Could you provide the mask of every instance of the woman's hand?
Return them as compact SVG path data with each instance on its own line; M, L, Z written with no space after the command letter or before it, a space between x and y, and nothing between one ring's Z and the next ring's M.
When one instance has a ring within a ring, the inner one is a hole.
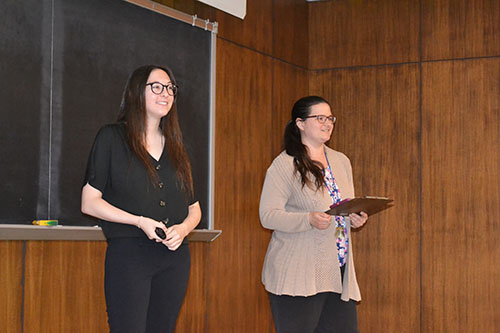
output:
M150 218L140 216L138 219L137 225L146 235L150 240L155 240L156 242L160 242L164 241L155 233L156 228L160 228L164 230L167 235L167 230L166 226L162 223L154 220Z
M359 215L354 213L349 214L351 225L354 228L358 228L364 225L366 222L368 218L368 215L364 212L360 212L360 214Z
M162 243L170 250L175 251L182 243L184 239L187 235L188 233L186 230L185 226L182 224L175 224L167 229L166 235L166 239Z
M179 224L175 224L168 228L166 234L166 239L161 242L169 249L173 251L177 250L182 243L184 239L198 224L201 218L201 211L200 207L199 202L196 202L188 207L188 214L184 221Z
M331 216L323 212L310 212L309 215L309 223L314 227L320 230L322 230L326 229L330 226L332 218Z

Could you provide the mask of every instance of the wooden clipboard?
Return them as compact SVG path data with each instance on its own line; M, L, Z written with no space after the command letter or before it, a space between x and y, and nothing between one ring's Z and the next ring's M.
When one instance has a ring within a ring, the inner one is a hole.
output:
M336 204L331 206L330 208L326 213L330 215L348 216L349 214L354 213L358 214L362 211L366 213L370 216L393 206L392 201L394 200L384 197L363 196L365 197L357 197L350 199L346 199Z

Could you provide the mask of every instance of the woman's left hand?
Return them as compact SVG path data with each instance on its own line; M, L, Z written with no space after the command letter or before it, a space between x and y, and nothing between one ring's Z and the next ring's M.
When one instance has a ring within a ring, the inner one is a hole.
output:
M185 237L197 226L201 219L201 210L198 201L188 207L188 215L181 224L175 224L168 228L166 234L166 239L161 242L169 249L173 251L177 250L182 243Z
M350 217L351 225L354 228L358 228L364 225L366 222L368 218L368 215L364 212L360 212L360 214L351 213L349 216Z
M162 243L170 250L173 251L177 250L180 245L182 244L183 240L187 235L187 234L183 225L181 224L175 224L167 229L166 238Z

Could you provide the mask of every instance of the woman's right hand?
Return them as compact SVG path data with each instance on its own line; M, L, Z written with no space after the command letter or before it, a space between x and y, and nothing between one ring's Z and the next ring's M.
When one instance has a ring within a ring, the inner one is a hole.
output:
M332 218L331 216L323 212L310 212L309 215L309 223L314 227L320 230L322 230L326 229L330 226Z
M150 240L155 240L156 242L160 242L164 241L156 234L156 228L160 228L164 230L165 234L167 233L167 229L165 225L162 223L150 218L141 216L138 221L137 225L146 235Z

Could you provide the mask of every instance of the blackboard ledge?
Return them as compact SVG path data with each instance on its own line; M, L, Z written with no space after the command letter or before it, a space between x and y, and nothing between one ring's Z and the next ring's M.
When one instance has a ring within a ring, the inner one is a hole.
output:
M0 224L0 240L65 240L88 241L104 241L106 240L99 226L88 227L82 226L40 226L30 225L8 224ZM188 236L188 241L201 242L210 242L215 240L222 232L221 230L195 229Z

